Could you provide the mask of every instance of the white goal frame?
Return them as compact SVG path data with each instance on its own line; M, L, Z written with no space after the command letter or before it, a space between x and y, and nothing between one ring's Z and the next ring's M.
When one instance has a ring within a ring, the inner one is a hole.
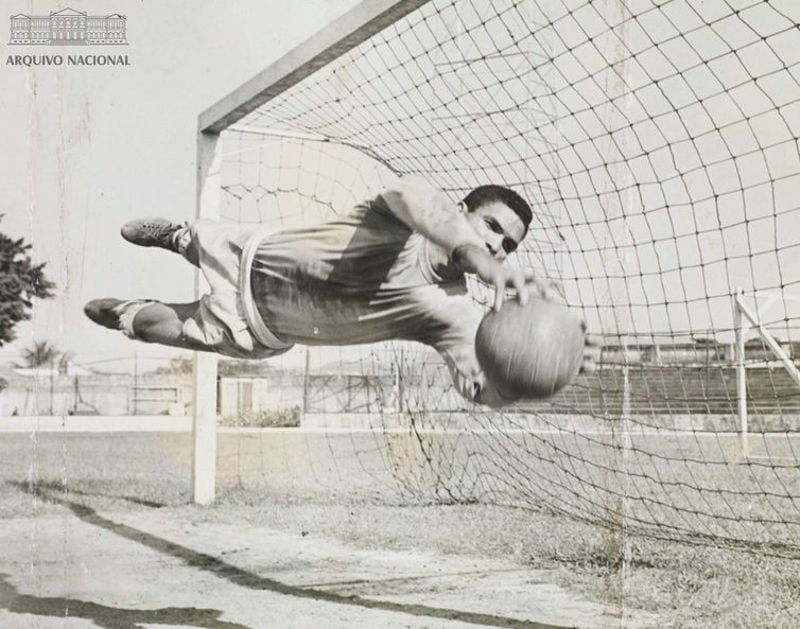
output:
M425 4L429 0L365 0L336 19L245 83L200 114L198 118L197 143L197 218L218 218L220 199L220 133L259 107L393 23ZM197 352L195 356L193 376L193 453L192 482L194 503L206 505L215 500L217 396L217 355ZM198 270L196 282L196 297L204 293L204 281Z
M747 396L747 379L746 342L748 333L753 329L757 332L766 346L770 349L796 384L800 387L800 371L778 342L762 323L762 314L778 300L800 301L800 298L784 294L765 291L753 291L751 295L755 302L754 311L745 301L745 291L738 287L733 299L735 340L734 349L734 361L736 369L737 395L737 412L739 420L742 455L746 458L750 455L749 440L749 426ZM759 295L764 298L760 305L758 299Z

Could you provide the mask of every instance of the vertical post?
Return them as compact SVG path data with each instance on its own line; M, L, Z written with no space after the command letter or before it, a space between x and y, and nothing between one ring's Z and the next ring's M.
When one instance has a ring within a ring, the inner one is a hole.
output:
M404 384L403 380L404 358L404 348L401 347L400 352L400 358L397 367L397 400L398 412L402 413L405 409L404 398Z
M55 356L51 356L50 365L50 409L49 416L55 416L55 379L56 377Z
M192 475L193 497L195 503L205 505L213 503L215 496L217 396L217 358L214 354L197 352L194 359L193 378L193 471ZM221 162L219 134L199 133L197 152L197 218L217 218L219 214ZM205 281L198 270L195 282L195 294L198 299L205 291Z
M745 343L746 334L740 302L744 294L743 290L739 287L734 298L734 319L735 337L734 360L736 366L737 386L737 409L739 421L742 454L746 457L748 450L748 422L747 409L746 386Z
M618 334L623 363L622 376L623 387L619 421L611 423L609 470L604 481L609 521L614 527L605 536L606 551L612 564L618 563L619 567L607 577L608 600L615 605L606 612L618 617L619 626L627 626L626 604L631 542L628 532L630 476L628 466L630 449L629 430L632 394L631 390L629 333L637 328L633 318L628 281L640 271L635 252L633 233L628 224L628 216L636 217L640 211L631 170L623 161L609 165L605 176L608 190L619 190L618 194L606 192L602 195L601 204L606 214L606 231L602 237L606 268L611 269L607 281L610 310L606 321L602 321L604 331ZM634 100L632 89L630 54L628 49L630 9L626 0L612 0L603 4L603 17L607 23L618 25L601 40L602 51L611 66L604 80L609 102L594 112L609 128L618 128L622 132L614 134L617 149L623 155L635 153L636 139L632 128L627 125L629 108Z
M134 374L133 384L132 415L138 415L138 352L134 352Z
M310 358L310 351L309 347L306 347L305 356L304 371L303 394L302 411L305 416L309 411L309 380Z

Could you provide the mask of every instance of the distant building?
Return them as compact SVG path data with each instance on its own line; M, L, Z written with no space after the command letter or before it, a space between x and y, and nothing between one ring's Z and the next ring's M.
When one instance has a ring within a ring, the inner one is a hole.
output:
M23 376L42 377L46 377L62 375L71 376L86 376L93 375L93 371L71 361L53 367L47 366L41 366L32 368L26 367L17 367L13 369L14 373Z
M52 12L47 16L34 16L19 14L10 16L11 30L9 45L127 45L126 24L126 15L114 14L103 16L88 16L86 12L66 8L56 12Z

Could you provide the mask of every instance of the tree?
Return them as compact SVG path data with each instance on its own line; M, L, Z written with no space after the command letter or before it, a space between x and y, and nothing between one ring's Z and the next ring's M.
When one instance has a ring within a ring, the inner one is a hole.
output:
M28 254L31 245L24 242L22 238L15 240L0 232L0 346L15 339L14 327L21 321L29 319L33 298L44 299L53 297L54 283L46 279L43 271L45 264L34 264Z
M35 341L33 345L24 350L24 356L27 368L36 368L42 366L52 366L63 354L53 345L47 341Z

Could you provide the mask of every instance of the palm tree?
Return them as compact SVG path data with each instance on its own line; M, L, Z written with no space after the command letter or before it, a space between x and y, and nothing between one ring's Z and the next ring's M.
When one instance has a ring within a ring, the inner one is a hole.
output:
M53 365L63 353L48 341L35 341L33 345L24 350L24 357L27 367L34 368Z

